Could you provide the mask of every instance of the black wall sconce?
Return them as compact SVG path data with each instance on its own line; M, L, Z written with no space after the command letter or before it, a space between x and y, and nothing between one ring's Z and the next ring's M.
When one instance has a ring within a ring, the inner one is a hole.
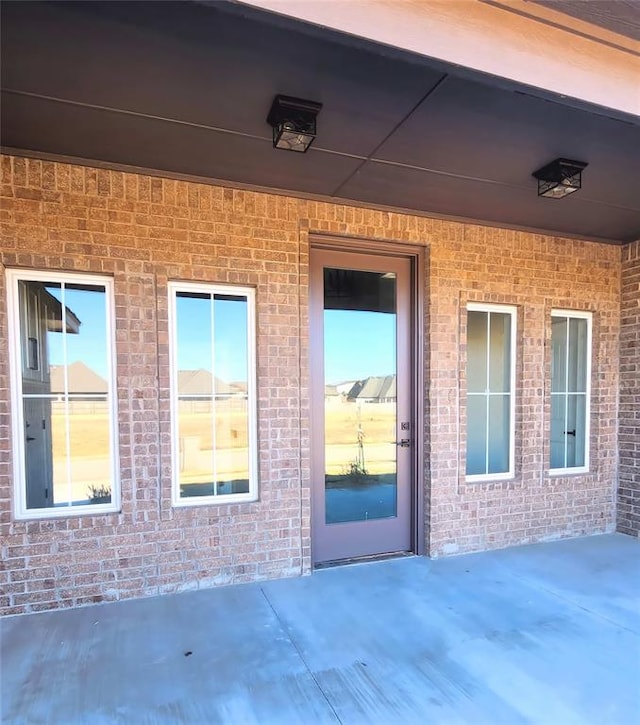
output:
M582 171L588 164L584 162L566 159L562 158L558 158L532 174L538 181L538 196L543 196L551 198L562 198L580 189L581 187L581 177Z
M273 127L273 144L275 148L303 153L307 151L316 137L316 117L322 106L321 103L281 95L276 95L266 121Z

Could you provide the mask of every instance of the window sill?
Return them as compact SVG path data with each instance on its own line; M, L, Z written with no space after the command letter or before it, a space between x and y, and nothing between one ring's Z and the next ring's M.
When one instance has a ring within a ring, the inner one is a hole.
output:
M515 481L515 474L510 472L508 473L469 475L464 477L464 483L486 483Z
M59 507L43 509L36 509L19 512L14 512L14 520L19 521L47 520L52 519L63 519L82 516L96 516L116 513L120 513L121 509L119 504L108 505L106 504L100 504L96 505L74 506Z
M589 474L591 470L587 467L582 467L580 468L550 469L547 472L548 476L551 478L565 477Z
M184 508L208 506L219 506L231 504L254 503L260 499L256 494L228 494L230 495L218 496L196 497L189 499L184 499L172 500L172 508Z

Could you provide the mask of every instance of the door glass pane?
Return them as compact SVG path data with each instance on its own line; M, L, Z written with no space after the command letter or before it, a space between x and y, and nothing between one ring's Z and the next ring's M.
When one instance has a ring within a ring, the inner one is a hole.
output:
M488 395L468 395L467 400L467 456L466 475L473 475L486 474L486 458L487 414L487 405Z
M468 311L467 324L467 388L469 392L485 392L487 387L487 329L488 313L479 311Z
M488 451L488 473L503 473L509 471L510 429L510 400L509 395L494 395L489 397L489 419L491 423L489 432Z
M325 386L325 519L327 524L395 517L397 513L396 446L396 279L394 274L330 268L324 269L324 356Z

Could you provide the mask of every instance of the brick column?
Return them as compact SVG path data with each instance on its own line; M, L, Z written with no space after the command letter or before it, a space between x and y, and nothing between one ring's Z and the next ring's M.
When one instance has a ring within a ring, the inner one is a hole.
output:
M620 532L640 536L640 240L623 247L622 254L621 334L620 339L620 401L619 442L620 458L617 527Z

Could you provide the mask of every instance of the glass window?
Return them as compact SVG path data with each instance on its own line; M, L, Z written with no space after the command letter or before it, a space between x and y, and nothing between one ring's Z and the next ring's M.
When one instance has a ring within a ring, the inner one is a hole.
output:
M257 444L255 403L254 290L185 283L170 283L172 321L173 486L173 500L175 505L200 504L253 500L257 499Z
M552 329L551 345L552 349L551 370L551 425L550 466L553 471L564 470L588 470L589 409L590 382L591 334L591 313L552 311L551 321Z
M18 409L14 411L16 491L16 517L25 518L118 509L117 471L113 373L113 333L111 323L113 303L112 281L107 278L9 270L12 362L12 384L16 393L14 399Z
M515 308L502 306L469 305L467 312L467 437L466 473L468 477L508 477L513 475L513 423L515 356L514 348L515 332Z

